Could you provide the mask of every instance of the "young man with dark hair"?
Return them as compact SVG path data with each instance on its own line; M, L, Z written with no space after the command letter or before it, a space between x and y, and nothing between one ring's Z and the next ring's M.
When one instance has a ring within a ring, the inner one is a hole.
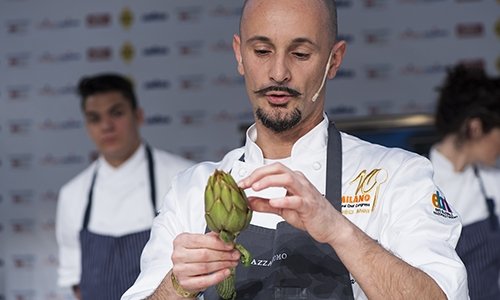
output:
M59 248L59 284L63 286L72 286L77 299L118 299L124 291L132 285L140 271L139 260L141 252L148 239L152 222L162 198L167 191L174 176L179 172L189 167L192 163L180 157L151 147L142 141L139 130L143 122L143 110L138 106L132 83L119 74L100 74L81 79L78 88L87 132L99 152L99 158L60 189L56 221L56 231Z

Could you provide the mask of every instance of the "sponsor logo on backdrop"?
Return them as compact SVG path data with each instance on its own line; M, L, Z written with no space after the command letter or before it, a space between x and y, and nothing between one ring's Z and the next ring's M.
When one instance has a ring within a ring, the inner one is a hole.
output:
M7 62L7 66L11 67L12 68L26 67L29 63L30 55L31 57L30 53L26 52L18 52L20 53L15 53L7 54L6 58Z
M104 46L100 47L91 47L87 49L87 60L90 62L102 62L111 60L111 59L113 55L113 51L111 47L107 46Z
M399 0L400 3L407 4L417 4L426 3L424 4L436 3L446 1L448 0Z
M347 8L351 8L353 3L352 0L338 0L336 1L337 7L338 9Z
M132 11L127 7L124 7L120 13L119 17L120 23L124 29L128 30L133 24L134 19L134 15Z
M143 84L143 89L146 90L165 90L170 88L171 84L172 83L168 80L164 79L153 79L151 80L145 81Z
M14 190L10 191L10 197L12 204L17 205L24 205L33 204L34 194L33 190L29 189L25 189L23 190Z
M459 64L463 64L471 67L475 67L483 69L487 68L486 67L486 63L484 59L485 58L467 58L465 59L460 59L458 62Z
M156 114L146 117L145 122L145 124L150 126L159 125L166 125L171 123L171 117L167 115L157 114Z
M6 88L7 92L7 98L12 101L17 101L26 100L29 98L30 90L30 86L26 85L21 85L17 86L9 86Z
M27 33L30 25L30 21L26 19L20 19L16 20L8 20L5 25L7 34L12 35L22 35Z
M144 57L149 57L154 56L152 57L161 56L166 56L169 54L170 50L168 46L156 45L152 45L144 48L143 47L142 54Z
M226 87L239 86L244 85L244 80L243 76L238 75L234 75L220 74L220 75L213 79L212 82L213 85L218 86Z
M68 29L77 28L79 27L81 22L79 19L73 18L67 18L55 20L47 18L44 18L44 19L37 23L36 28L39 30L61 30Z
M60 86L54 86L49 84L45 84L39 89L38 90L38 94L39 96L50 97L63 96L72 95L76 95L77 89L76 85L72 84L68 84Z
M405 75L427 75L444 73L449 66L449 65L437 63L431 65L423 66L418 66L412 63L410 63L400 68L400 74Z
M233 50L231 42L230 42L226 40L219 40L215 42L210 46L211 51L218 53L232 53Z
M344 105L340 105L327 109L328 114L335 116L344 115L356 115L357 111L356 107L352 106Z
M40 123L38 127L40 130L47 131L52 131L71 130L83 128L83 121L74 119L60 120L45 119L42 123Z
M40 199L41 202L48 203L57 203L58 193L52 190L47 190L39 195Z
M480 37L484 35L484 24L481 22L475 22L473 23L460 23L456 25L455 29L456 35L460 38L473 38Z
M389 77L391 73L392 69L392 65L386 64L380 63L382 64L377 64L367 65L364 67L365 73L366 78L379 80L380 79L385 79Z
M236 6L218 5L213 9L210 11L210 15L214 17L239 17L242 9L242 4L240 4Z
M124 62L129 63L134 59L135 55L135 49L133 45L129 42L125 42L122 46L120 50L120 54Z
M11 294L13 298L11 299L20 300L34 300L36 295L36 294L35 290L31 289L24 289L22 290L14 290L10 291L10 295Z
M177 17L178 21L185 22L197 22L201 19L202 11L202 7L200 6L192 6L190 7L178 7L176 10Z
M338 36L338 40L343 40L350 44L352 44L355 40L355 39L354 35L350 34L343 33L339 33Z
M390 36L391 32L390 32L389 28L380 28L378 29L374 29L366 30L362 33L365 43L371 45L384 45L388 43L389 41Z
M181 125L197 126L202 125L206 122L207 113L205 110L197 109L199 110L195 110L183 111L179 113L180 121Z
M350 79L356 77L356 72L352 69L350 69L342 68L338 70L335 77L337 79Z
M108 27L111 25L112 21L112 17L110 13L108 12L102 12L100 13L91 13L86 16L85 21L87 27L90 28L103 28Z
M59 264L58 256L55 254L48 254L42 258L42 264L47 267L53 268L57 268Z
M84 156L75 154L56 155L49 153L51 154L47 154L40 159L40 165L45 166L53 166L72 165L76 165L85 163L85 159Z
M38 61L39 63L46 64L66 63L80 61L82 58L82 54L78 52L74 51L64 51L66 52L58 53L44 52L43 54L39 56Z
M11 219L10 222L11 231L15 234L31 234L35 233L35 220L32 218L23 218L21 219Z
M145 23L156 23L156 22L160 23L168 21L169 17L169 16L168 12L158 11L151 11L153 12L149 12L142 14L141 19L142 22Z
M218 122L220 123L227 122L231 122L235 120L235 116L229 112L225 110L223 110L219 112L215 114L214 114L212 118L214 122Z
M201 40L196 40L194 41L190 41L180 42L177 44L179 56L199 56L202 52L204 44L205 43Z
M180 89L183 90L201 90L203 87L205 80L205 79L204 75L200 74L197 74L193 75L188 75L179 77L179 81Z
M443 38L451 36L449 30L443 28L433 27L434 28L420 30L416 30L412 28L409 28L403 31L399 34L399 38L402 40L413 40L432 39Z
M371 9L372 8L383 8L387 6L387 0L364 0L363 3L364 7Z
M49 220L45 220L40 223L40 228L43 232L50 233L56 232L55 231L55 220L53 219L47 219Z
M32 168L33 160L33 156L32 154L24 153L16 153L14 154L10 154L9 157L10 165L11 169L27 170Z
M8 121L9 131L11 135L26 135L31 132L32 126L32 120L30 119L20 119L16 120L10 120Z

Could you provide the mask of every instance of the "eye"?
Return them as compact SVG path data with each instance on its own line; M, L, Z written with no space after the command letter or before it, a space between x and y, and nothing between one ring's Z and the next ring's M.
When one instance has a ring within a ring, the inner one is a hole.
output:
M262 49L255 49L254 52L257 56L265 56L269 54L270 53L272 52L270 50Z
M123 115L125 113L120 109L114 109L116 110L112 110L110 113L111 116L114 117L119 117Z
M305 60L309 59L310 55L311 54L300 52L293 52L292 55L293 55L297 58L301 60Z
M95 115L87 115L86 118L86 122L90 124L96 124L100 122L100 120L99 116Z

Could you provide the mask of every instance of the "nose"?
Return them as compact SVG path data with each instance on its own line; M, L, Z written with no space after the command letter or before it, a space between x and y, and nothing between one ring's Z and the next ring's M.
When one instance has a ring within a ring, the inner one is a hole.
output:
M272 81L278 84L283 84L291 80L291 75L290 70L287 63L285 55L276 55L271 63L271 66L269 72L269 76Z
M103 117L101 123L100 121L100 126L102 131L108 131L113 130L114 126L114 124L112 118L108 116L104 116L106 117Z

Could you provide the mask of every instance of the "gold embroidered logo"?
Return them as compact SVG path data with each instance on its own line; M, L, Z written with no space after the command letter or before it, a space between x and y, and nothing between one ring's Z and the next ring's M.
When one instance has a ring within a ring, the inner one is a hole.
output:
M374 210L376 205L380 187L387 179L387 173L382 169L374 169L369 172L366 170L362 170L349 184L355 184L355 189L353 195L342 196L342 210L343 214L370 213Z

